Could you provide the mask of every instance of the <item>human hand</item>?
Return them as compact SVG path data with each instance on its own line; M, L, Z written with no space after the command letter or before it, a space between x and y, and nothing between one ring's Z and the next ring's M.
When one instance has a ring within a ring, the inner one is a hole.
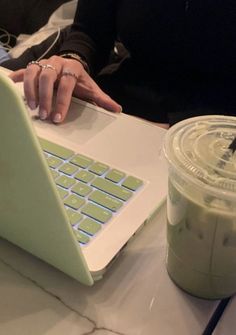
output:
M59 123L64 120L68 112L72 95L95 104L100 107L113 112L121 112L122 109L120 105L113 100L105 93L98 86L85 70L83 66L79 61L72 59L66 59L59 56L53 56L48 59L44 59L39 62L30 62L26 69L21 69L11 73L10 78L15 82L24 81L24 92L26 100L30 108L35 109L38 105L40 119L43 120L50 118L54 123ZM52 101L54 89L56 87L56 98L55 107L52 111Z

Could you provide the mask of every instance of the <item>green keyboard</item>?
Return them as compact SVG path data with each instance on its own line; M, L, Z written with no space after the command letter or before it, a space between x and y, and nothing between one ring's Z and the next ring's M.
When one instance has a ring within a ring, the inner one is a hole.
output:
M140 190L143 184L142 180L111 167L106 164L94 160L86 156L76 153L73 151L44 139L40 138L40 143L43 150L51 172L57 186L58 191L61 198L64 203L69 219L75 233L76 238L81 245L85 245L89 243L109 220L131 199L134 194Z

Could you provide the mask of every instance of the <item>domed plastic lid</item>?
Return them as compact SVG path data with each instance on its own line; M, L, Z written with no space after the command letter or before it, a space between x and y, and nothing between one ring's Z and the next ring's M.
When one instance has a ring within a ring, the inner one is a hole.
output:
M232 192L236 194L236 117L213 115L190 118L178 123L171 128L167 133L165 140L164 149L165 153L170 165L176 169L178 173L181 173L182 177L190 180L194 183L212 187L216 190Z

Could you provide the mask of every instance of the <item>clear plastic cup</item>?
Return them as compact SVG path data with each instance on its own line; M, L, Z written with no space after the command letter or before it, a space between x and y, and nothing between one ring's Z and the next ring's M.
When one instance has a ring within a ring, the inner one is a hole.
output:
M219 299L230 296L236 292L236 151L234 152L236 133L236 117L212 115L191 118L174 125L167 133L164 145L164 152L169 164L169 172L167 206L167 238L168 242L167 263L167 269L170 277L182 289L195 296L208 299Z

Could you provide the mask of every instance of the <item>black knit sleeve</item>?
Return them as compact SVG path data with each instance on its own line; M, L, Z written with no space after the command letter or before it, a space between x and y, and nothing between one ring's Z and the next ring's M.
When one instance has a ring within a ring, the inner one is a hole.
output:
M110 52L114 44L116 33L116 6L117 0L79 0L73 24L72 24L70 32L67 38L61 46L59 54L67 52L74 52L80 55L87 63L91 72L96 73L107 63Z

